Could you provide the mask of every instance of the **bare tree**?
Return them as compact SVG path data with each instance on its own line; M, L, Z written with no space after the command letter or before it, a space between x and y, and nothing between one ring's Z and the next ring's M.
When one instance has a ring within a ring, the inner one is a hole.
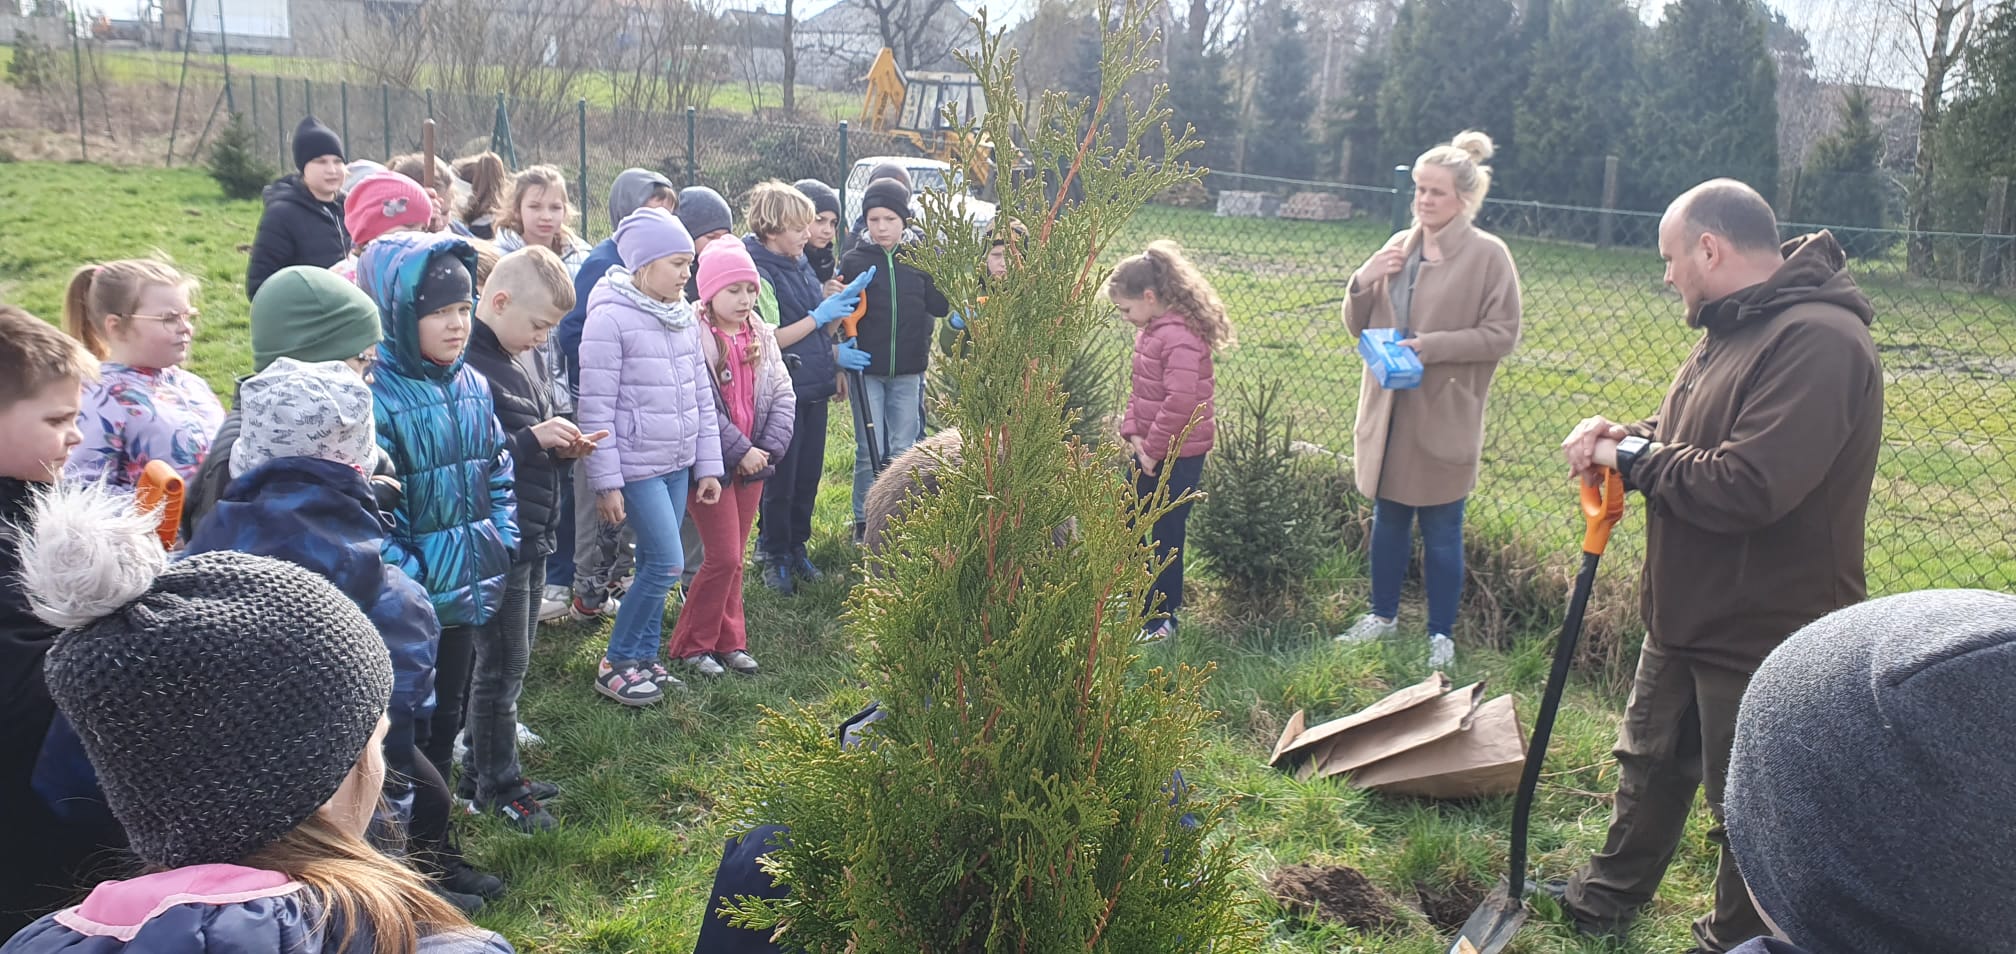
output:
M1919 95L1920 124L1912 194L1909 200L1908 225L1912 233L1908 243L1907 268L1915 275L1930 275L1934 267L1934 246L1928 234L1934 227L1935 186L1937 182L1939 128L1949 79L1965 50L1975 22L1975 0L1886 0L1894 17L1902 20L1910 35L1899 40L1921 80Z
M781 43L782 65L782 106L787 117L796 113L795 92L797 65L795 46L795 0L784 0Z
M560 44L557 39L575 25L558 4L536 3L501 5L492 0L432 0L428 6L436 81L442 88L462 93L445 104L450 119L470 129L488 128L482 119L490 114L490 92L502 93L508 101L515 134L530 141L547 140L573 118L573 105L587 62L580 47Z
M950 38L933 35L933 24L951 0L858 0L874 16L883 44L895 52L899 67L906 71L941 59L951 48Z
M717 38L721 19L714 0L676 0L644 6L623 8L627 14L609 32L624 38L624 44L616 52L612 77L616 101L621 109L647 113L668 110L678 111L706 105L721 81L710 46Z
M365 80L404 90L418 88L421 67L429 61L429 24L432 12L431 6L402 9L388 4L367 9L346 31L342 47L346 62L358 70Z

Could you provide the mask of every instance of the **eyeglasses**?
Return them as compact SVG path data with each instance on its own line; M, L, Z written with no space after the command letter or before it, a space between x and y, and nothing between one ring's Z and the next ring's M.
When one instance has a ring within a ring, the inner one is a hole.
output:
M343 362L368 382L372 381L374 368L378 361L378 352L374 349L347 360Z
M127 316L130 321L146 321L158 323L165 329L172 329L178 326L185 326L193 331L196 327L200 318L200 312L193 310L165 315L156 315L134 314Z

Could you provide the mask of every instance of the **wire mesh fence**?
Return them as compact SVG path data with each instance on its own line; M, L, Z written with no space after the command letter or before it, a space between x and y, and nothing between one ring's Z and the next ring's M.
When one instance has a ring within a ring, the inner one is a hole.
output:
M1886 372L1885 445L1869 509L1868 564L1872 590L1880 593L1934 585L2016 589L2016 301L2016 243L2008 227L2006 183L1979 188L1979 231L1917 232L1835 226L1834 232L1856 255L1849 268L1876 306L1874 334ZM1578 419L1594 414L1629 420L1651 414L1698 334L1685 327L1678 299L1664 288L1655 242L1658 214L1617 208L1658 173L1595 157L1579 173L1598 178L1584 193L1610 208L1504 199L1488 201L1477 222L1509 243L1524 289L1524 338L1498 372L1489 405L1482 474L1468 511L1473 525L1500 530L1541 550L1571 553L1578 521L1555 446ZM290 169L293 125L311 111L342 134L353 158L382 158L419 149L422 120L436 120L438 149L456 155L494 147L516 167L548 162L567 171L585 237L597 239L611 230L603 198L616 173L629 165L658 169L676 183L710 185L732 201L762 179L818 178L841 188L852 165L864 157L915 153L902 139L840 124L804 125L697 112L510 101L504 97L235 74L227 95L221 74L204 73L183 88L181 114L166 122L162 84L94 121L133 139L172 131L182 143L198 142L229 107L245 115L280 169ZM1165 236L1185 244L1226 299L1243 344L1220 358L1221 390L1274 377L1282 381L1302 439L1349 456L1361 365L1339 318L1350 274L1406 219L1407 180L1389 170L1382 183L1303 182L1213 172L1191 193L1166 196L1134 219L1115 256ZM1825 226L1800 222L1808 182L1759 184L1788 214L1787 237ZM1848 183L1875 203L1901 202L1894 182Z

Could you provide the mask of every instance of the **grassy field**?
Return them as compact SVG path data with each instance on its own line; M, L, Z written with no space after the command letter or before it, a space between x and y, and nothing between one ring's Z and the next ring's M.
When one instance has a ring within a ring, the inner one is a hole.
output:
M760 752L751 735L762 708L802 702L841 718L861 702L851 635L840 622L854 557L844 538L851 445L836 429L812 554L833 580L786 601L752 585L749 598L750 641L767 674L712 683L649 711L625 711L594 696L588 684L607 633L583 627L546 627L536 650L522 718L548 741L526 759L530 773L562 783L561 831L527 838L479 820L469 841L477 860L509 878L514 891L480 918L526 952L674 952L690 950L729 820L716 809L716 795ZM1250 865L1254 916L1269 926L1266 950L1281 952L1439 952L1438 932L1464 916L1502 863L1510 799L1444 804L1373 796L1328 782L1300 783L1263 764L1281 724L1299 708L1319 720L1350 711L1426 674L1419 619L1404 621L1414 635L1385 646L1339 647L1326 638L1363 609L1364 569L1357 554L1339 552L1324 569L1320 597L1263 624L1232 622L1216 603L1207 571L1179 643L1143 649L1143 664L1216 663L1209 702L1220 713L1203 739L1191 781L1208 794L1230 796L1236 807L1223 834ZM1478 510L1480 523L1516 523L1544 546L1569 539L1574 511L1545 451L1585 408L1649 409L1689 340L1670 303L1659 299L1656 264L1644 253L1602 253L1515 242L1528 287L1528 340L1500 380L1485 494L1507 502ZM242 275L257 204L224 202L200 173L24 163L0 166L0 295L53 320L70 270L82 260L164 251L202 281L204 322L193 366L222 390L250 364ZM1300 418L1312 438L1343 448L1358 374L1334 315L1343 277L1382 237L1375 227L1229 221L1160 209L1137 220L1130 240L1171 234L1192 246L1231 304L1244 341L1219 371L1225 391L1264 372L1296 379ZM1575 680L1557 732L1534 827L1535 866L1562 874L1601 842L1616 778L1608 753L1623 700L1595 682ZM1425 909L1385 936L1305 923L1262 899L1261 880L1279 865L1299 862L1351 864L1404 903ZM1621 949L1579 941L1553 919L1536 917L1514 950L1529 953L1684 950L1713 868L1700 811L1657 902ZM2007 456L1984 456L1972 475L1928 471L1922 462L1949 459L1895 415L1885 477L1905 493L1956 496L2008 475ZM1465 646L1452 675L1514 693L1530 722L1553 634L1523 632L1504 653ZM2006 381L1981 380L1981 391L1926 401L1911 414L1949 416L1948 426L1993 450L2008 430L1977 431L2011 408ZM2009 572L2006 498L1986 529L1948 518L1936 521L1937 549L1987 572ZM1891 351L1907 329L1956 351L1965 327L1903 316L1879 326ZM1893 536L1873 535L1881 560L1919 552ZM1636 568L1624 554L1606 563L1605 577L1626 578ZM1934 294L1898 288L1894 301ZM1918 453L1918 471L1898 458Z

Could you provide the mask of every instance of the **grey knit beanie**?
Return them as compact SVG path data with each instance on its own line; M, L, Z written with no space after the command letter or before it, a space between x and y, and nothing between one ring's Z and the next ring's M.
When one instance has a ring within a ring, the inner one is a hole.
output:
M44 671L51 696L77 730L109 803L139 859L164 867L235 862L295 829L331 798L361 756L389 702L393 674L384 644L356 604L323 578L291 563L229 551L210 552L166 564L149 515L134 512L131 500L86 483L46 490L31 511L33 533L23 537L21 582L38 616L64 629L48 653Z
M1813 950L1884 954L2005 950L2016 936L2016 833L2008 809L2016 797L2016 724L2008 716L2009 690L2016 685L2016 597L1987 591L1951 590L1910 593L1879 599L1831 614L1799 631L1769 657L1755 674L1741 704L1727 785L1727 827L1742 873L1763 910L1793 943Z
M704 186L690 186L679 193L676 215L685 226L688 234L696 239L702 236L732 228L732 213L726 200L716 191Z

